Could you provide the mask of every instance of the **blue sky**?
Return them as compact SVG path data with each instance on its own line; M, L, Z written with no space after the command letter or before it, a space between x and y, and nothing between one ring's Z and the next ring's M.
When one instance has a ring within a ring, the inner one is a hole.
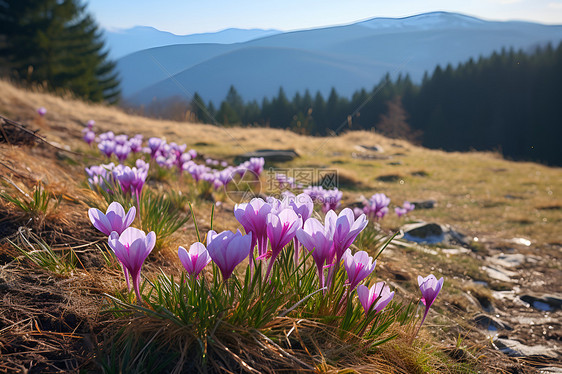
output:
M232 27L289 30L294 30L349 23L375 17L403 17L431 11L446 11L462 13L489 20L520 20L553 24L562 24L562 0L286 0L282 1L260 0L200 0L196 1L186 0L89 0L88 10L93 14L100 25L105 28L127 28L138 25L144 25L179 34L186 34L217 31Z

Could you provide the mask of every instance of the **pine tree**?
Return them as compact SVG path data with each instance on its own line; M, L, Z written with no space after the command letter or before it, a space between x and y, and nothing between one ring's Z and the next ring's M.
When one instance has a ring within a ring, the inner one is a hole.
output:
M114 63L108 60L101 33L96 24L79 0L1 0L0 5L0 55L5 57L1 65L5 67L1 73L27 84L38 83L52 91L70 90L77 96L87 100L117 102L120 92Z

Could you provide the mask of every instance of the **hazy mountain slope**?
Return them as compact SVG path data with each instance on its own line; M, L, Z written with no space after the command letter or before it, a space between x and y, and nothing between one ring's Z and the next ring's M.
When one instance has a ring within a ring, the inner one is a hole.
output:
M234 85L245 99L261 99L264 92L277 93L280 86L287 88L286 92L290 97L295 93L295 89L305 89L303 82L312 81L320 82L316 89L326 93L333 85L348 93L374 79L376 74L372 73L374 63L369 66L326 54L290 49L259 47L249 47L221 55L176 74L172 79L167 79L138 92L129 98L133 103L147 103L155 97L159 98L178 95L186 98L184 89L192 94L196 91L207 100L212 100L217 103L223 100L230 85Z
M138 91L187 69L204 61L238 48L237 46L226 44L189 44L187 45L175 45L148 49L131 54L122 58L117 61L117 68L120 73L122 92L123 96L126 98Z
M280 33L280 31L271 29L266 30L258 29L243 29L231 28L216 32L185 35L178 35L146 26L137 26L132 28L120 30L105 30L105 37L111 58L117 59L129 54L146 49L163 46L177 44L190 44L209 43L228 44L244 42L255 39Z

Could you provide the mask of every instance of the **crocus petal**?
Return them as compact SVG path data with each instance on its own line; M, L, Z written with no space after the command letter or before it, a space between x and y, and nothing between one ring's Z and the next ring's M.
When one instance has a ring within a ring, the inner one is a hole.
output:
M104 214L99 210L91 207L88 211L89 218L95 228L107 235L110 235L113 230L111 224L107 218L105 214Z

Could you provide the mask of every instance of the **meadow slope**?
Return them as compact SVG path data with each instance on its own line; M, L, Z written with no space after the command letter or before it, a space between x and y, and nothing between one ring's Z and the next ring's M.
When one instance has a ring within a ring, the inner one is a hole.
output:
M465 361L470 369L488 371L535 372L535 366L556 366L560 355L525 355L512 359L499 351L494 339L515 339L546 351L560 351L561 314L559 307L543 310L519 303L526 295L539 298L548 293L561 300L562 220L562 170L537 164L505 160L495 153L470 152L464 153L430 150L399 140L387 139L373 132L351 131L332 137L309 137L278 129L229 127L224 128L201 124L157 120L131 115L118 108L89 104L74 99L20 89L5 81L0 81L0 115L19 122L43 136L50 144L39 141L37 146L16 145L13 137L7 136L9 142L0 142L0 190L15 194L14 185L27 192L38 182L61 199L60 205L32 229L60 244L67 240L75 248L90 248L100 237L90 226L86 213L88 199L94 199L85 187L84 165L98 164L106 161L81 140L81 131L88 120L95 119L97 131L165 137L167 141L186 145L207 157L233 162L237 155L259 149L294 149L300 156L292 161L267 165L289 174L295 170L317 170L336 173L343 196L342 206L350 206L374 193L384 192L396 207L404 201L435 200L434 209L416 209L404 220L391 213L381 223L382 230L391 234L408 221L423 221L449 225L468 239L462 246L450 245L421 246L400 240L378 260L377 274L406 296L416 298L415 274L434 274L446 277L446 285L422 337L438 351L434 356L448 354L457 364L444 364L422 355L423 345L395 372L458 372ZM13 206L0 199L0 288L5 291L0 324L0 350L18 346L0 361L0 368L7 370L39 362L43 370L55 371L64 362L74 360L69 371L90 365L109 322L99 315L104 293L123 288L119 271L104 272L95 252L78 256L83 269L62 280L36 269L25 277L18 266L29 266L5 239L15 240L25 225L13 218L17 216ZM160 268L180 272L181 266L177 260L177 245L188 245L196 240L194 225L189 221L149 265L145 274L157 274ZM509 269L510 279L499 279L486 270L503 254L520 254L525 260ZM232 214L234 203L226 199L217 211L214 226L217 231L239 226ZM493 314L510 324L510 330L496 332L478 327L477 316ZM212 201L198 200L193 203L200 230L208 230ZM403 360L397 352L386 351L380 367L391 372L393 360ZM188 181L178 178L169 185L190 196ZM43 106L49 111L43 119L37 116L36 109ZM44 290L35 302L29 292ZM528 329L528 320L537 325L535 332ZM75 333L80 335L80 345L75 340Z

